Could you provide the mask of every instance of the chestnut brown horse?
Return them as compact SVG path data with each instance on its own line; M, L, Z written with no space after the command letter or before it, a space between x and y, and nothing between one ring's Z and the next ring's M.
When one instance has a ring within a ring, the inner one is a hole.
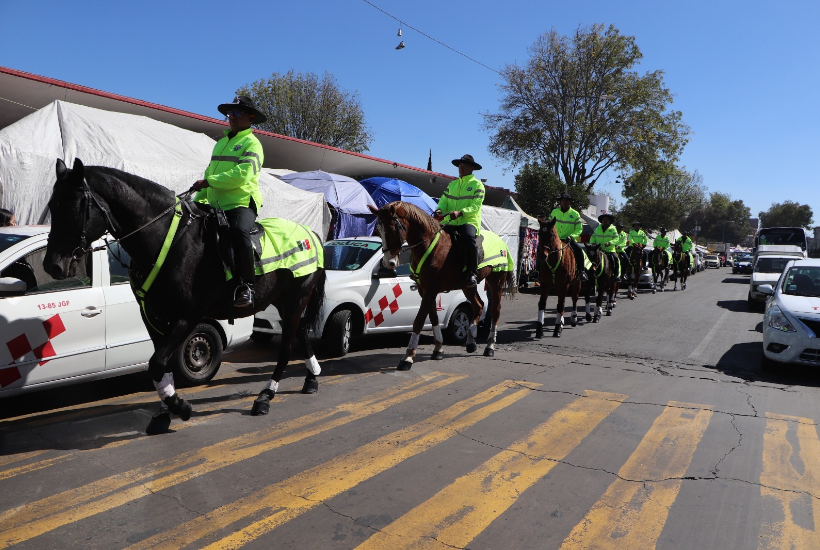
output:
M420 333L428 316L433 327L435 344L432 359L443 360L443 338L436 308L436 297L440 292L462 289L472 308L471 323L467 337L466 348L468 354L476 351L477 326L484 306L475 286L469 286L459 251L454 249L450 234L442 230L443 226L418 207L407 202L397 201L379 208L369 207L378 219L377 227L382 239L384 268L395 269L398 265L398 258L404 243L410 248L412 256L411 271L414 275L422 301L413 325L413 332L406 352L396 370L409 370L413 364ZM486 279L492 307L492 321L490 333L484 355L490 357L494 356L498 321L500 316L501 300L505 287L511 292L513 287L512 274L507 271L494 271L492 267L485 267L478 270L477 277L479 282Z
M537 267L539 275L540 291L540 297L538 307L538 318L536 328L536 338L543 337L547 298L550 292L554 288L558 298L557 311L553 334L554 337L560 337L563 329L565 301L567 294L571 294L573 304L571 322L572 327L577 326L577 303L581 288L581 278L576 272L576 261L572 250L569 245L561 241L555 228L556 221L553 217L550 221L539 220L539 237L537 255Z
M650 256L650 264L653 274L653 286L652 291L655 295L658 282L658 278L660 275L660 291L664 292L666 284L669 280L670 268L670 261L669 254L666 249L658 248L654 248Z
M598 323L602 314L602 309L603 297L606 293L607 299L607 310L606 315L611 317L614 299L619 287L618 276L619 268L617 264L620 260L614 253L608 254L604 252L601 246L597 244L587 244L586 247L587 254L593 266L591 273L597 290L596 295L596 309L591 322ZM613 263L613 256L616 261Z
M681 289L686 291L686 283L687 279L691 273L690 258L689 253L683 252L681 243L676 242L672 246L672 266L674 277L674 286L673 290L677 290L678 281L680 278L681 284Z
M639 246L633 245L628 247L627 256L629 260L628 265L628 270L625 275L628 283L628 297L633 300L637 295L638 282L645 266L645 258L643 248Z

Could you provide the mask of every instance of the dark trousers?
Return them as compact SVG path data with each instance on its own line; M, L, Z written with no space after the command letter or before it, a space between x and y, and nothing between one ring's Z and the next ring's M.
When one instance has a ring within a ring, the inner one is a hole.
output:
M581 273L584 269L583 251L579 244L573 240L569 240L569 246L575 256L577 273Z
M476 228L470 224L465 224L460 226L455 227L462 239L462 243L465 248L466 254L466 265L467 271L473 273L477 272L478 257L478 253L476 245Z
M244 283L253 283L255 279L253 250L251 242L250 232L257 216L256 207L252 198L249 207L238 207L224 211L231 228L232 241L237 274Z

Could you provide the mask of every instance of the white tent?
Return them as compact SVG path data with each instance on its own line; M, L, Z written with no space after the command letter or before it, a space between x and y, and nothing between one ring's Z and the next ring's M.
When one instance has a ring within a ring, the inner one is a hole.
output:
M537 218L526 213L514 199L511 195L505 198L501 206L503 208L515 211L519 213L521 217L520 226L532 229L539 229L540 226Z
M517 280L519 246L519 229L521 222L521 216L519 212L505 208L499 208L483 205L481 213L481 224L482 228L498 234L507 245L513 258L516 273L515 274Z
M45 211L55 179L56 159L61 158L70 166L77 157L85 164L112 167L146 178L179 193L188 189L195 180L201 179L212 152L214 141L203 134L189 131L145 117L101 110L60 101L56 101L0 131L0 206L12 210L20 224L37 223ZM322 195L296 189L263 172L259 181L265 205L260 209L260 217L279 216L308 225L321 236L326 235L329 222L329 212Z

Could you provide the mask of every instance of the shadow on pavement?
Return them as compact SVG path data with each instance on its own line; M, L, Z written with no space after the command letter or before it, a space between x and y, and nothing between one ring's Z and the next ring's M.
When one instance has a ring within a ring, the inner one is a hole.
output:
M764 370L762 366L762 344L758 342L748 342L733 345L720 359L714 368L728 375L752 382L756 381L791 386L820 387L820 372L815 368L799 365L777 365L772 368Z
M736 275L738 276L728 277L723 279L721 283L731 283L742 284L749 285L749 276Z

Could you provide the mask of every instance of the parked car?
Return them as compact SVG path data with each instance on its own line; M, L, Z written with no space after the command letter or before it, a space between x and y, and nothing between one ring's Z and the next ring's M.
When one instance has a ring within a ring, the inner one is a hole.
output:
M768 297L763 323L763 368L771 368L780 363L796 363L820 367L820 260L816 259L790 260L775 286L762 284L758 290Z
M753 259L751 255L744 255L738 257L734 263L732 269L733 274L748 274L752 273L753 269L752 262Z
M716 255L706 255L704 258L704 262L705 268L721 268L721 262L720 258Z
M753 270L750 279L750 285L747 299L750 311L754 309L760 304L766 301L769 296L759 291L759 287L765 284L774 285L779 279L783 271L790 261L797 259L803 260L803 256L766 254L756 257Z
M128 254L113 243L111 249L92 252L76 264L76 273L64 280L54 280L43 269L49 226L21 226L0 228L0 337L5 345L0 346L0 397L26 391L108 377L145 370L154 349L140 316L140 310L129 284L127 269L118 261L129 262ZM220 366L223 350L246 341L251 336L253 319L236 319L234 326L221 321L205 320L196 327L176 354L174 367L175 381L180 385L204 384L215 375ZM99 239L93 246L105 244Z
M422 301L415 283L410 277L411 250L405 250L399 257L400 264L394 272L382 266L382 243L379 237L357 237L331 241L324 245L325 268L327 272L326 297L318 326L312 328L312 335L325 339L333 355L342 356L349 351L351 339L370 334L412 331L412 325ZM466 340L472 314L472 308L461 290L439 294L435 300L440 324L445 330L445 334L453 344L463 344ZM281 332L280 317L275 307L271 306L256 315L252 339L264 342ZM479 293L484 303L488 304L484 283L479 283ZM428 318L425 323L425 331L432 328Z

